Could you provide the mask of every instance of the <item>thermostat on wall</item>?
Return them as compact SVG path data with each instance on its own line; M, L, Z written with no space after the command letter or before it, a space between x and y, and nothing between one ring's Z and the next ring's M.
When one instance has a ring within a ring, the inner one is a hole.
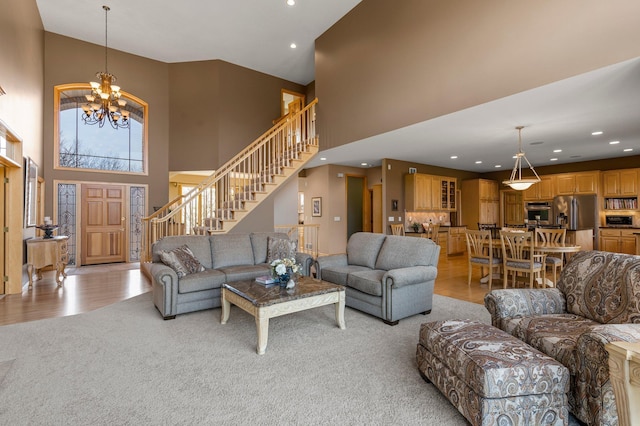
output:
M409 174L415 174L417 171L417 169L413 167L410 167L409 170Z

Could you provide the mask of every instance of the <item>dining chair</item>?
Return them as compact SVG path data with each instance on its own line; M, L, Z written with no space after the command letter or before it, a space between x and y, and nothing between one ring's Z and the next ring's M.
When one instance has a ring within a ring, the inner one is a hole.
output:
M391 224L392 235L399 235L403 236L405 235L404 226L403 224Z
M468 285L471 285L472 271L474 266L480 266L481 277L484 277L484 269L488 268L488 287L491 291L493 278L493 270L497 269L499 274L502 266L502 260L494 251L493 241L490 230L471 230L467 229L465 232L468 256Z
M491 233L491 238L495 239L499 239L499 229L496 223L478 223L478 229L481 230L489 230Z
M565 243L566 233L566 229L536 228L536 241L544 243ZM563 269L564 261L564 253L558 253L553 255L547 255L545 259L545 264L553 270L553 278L554 286L557 281L557 273Z
M535 278L539 278L543 284L546 283L545 276L545 254L535 254L535 241L533 237L534 232L528 231L524 232L522 231L516 232L501 230L500 235L502 249L503 265L503 285L505 289L508 283L509 273L513 273L513 286L516 287L518 273L528 275L529 287L533 288Z
M422 225L425 232L421 235L425 238L430 238L435 244L439 245L439 234L440 224L428 223L423 223Z

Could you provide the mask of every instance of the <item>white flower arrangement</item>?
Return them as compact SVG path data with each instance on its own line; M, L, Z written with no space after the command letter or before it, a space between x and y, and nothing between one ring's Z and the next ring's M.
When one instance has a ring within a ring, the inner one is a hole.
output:
M292 273L297 274L302 266L296 263L294 258L284 258L282 259L276 259L271 262L271 266L276 275L280 276L287 274L289 268Z

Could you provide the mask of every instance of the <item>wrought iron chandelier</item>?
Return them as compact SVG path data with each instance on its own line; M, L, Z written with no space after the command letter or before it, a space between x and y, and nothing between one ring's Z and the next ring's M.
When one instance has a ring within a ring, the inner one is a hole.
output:
M82 106L84 113L82 116L84 122L91 125L98 124L101 128L108 121L114 129L123 128L129 128L129 111L125 110L126 101L121 98L120 87L114 84L117 80L116 77L108 72L108 42L108 34L107 15L110 9L107 5L101 6L105 12L105 71L96 73L99 82L90 82L91 88L91 94L85 95L88 102Z
M525 126L517 126L518 134L518 142L519 146L518 153L515 155L516 161L509 180L503 181L503 184L510 186L513 190L526 190L532 185L539 182L541 180L536 171L526 157L522 150L521 131ZM522 178L522 162L523 158L524 159L536 178Z

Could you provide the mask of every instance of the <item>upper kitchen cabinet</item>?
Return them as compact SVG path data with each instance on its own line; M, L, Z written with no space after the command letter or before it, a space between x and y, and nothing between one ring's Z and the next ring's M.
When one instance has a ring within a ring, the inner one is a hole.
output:
M638 169L625 169L621 170L614 170L603 172L603 196L606 197L626 197L624 196L634 197L638 195Z
M499 201L499 186L497 181L490 180L486 179L478 179L479 193L479 198L482 200Z
M557 193L559 195L588 194L596 194L598 191L599 172L595 171L591 172L568 173L556 175Z
M455 178L414 173L405 175L405 207L407 211L454 211L456 208L455 195L457 180Z
M408 211L418 211L433 210L432 179L430 175L415 173L405 175L405 209Z
M441 210L450 211L456 211L456 198L457 180L456 178L439 176L434 176L433 179L439 181L440 193L440 203L438 208Z
M533 185L529 188L523 192L523 197L524 201L552 200L556 194L556 175L550 175L548 176L542 176L541 181Z

